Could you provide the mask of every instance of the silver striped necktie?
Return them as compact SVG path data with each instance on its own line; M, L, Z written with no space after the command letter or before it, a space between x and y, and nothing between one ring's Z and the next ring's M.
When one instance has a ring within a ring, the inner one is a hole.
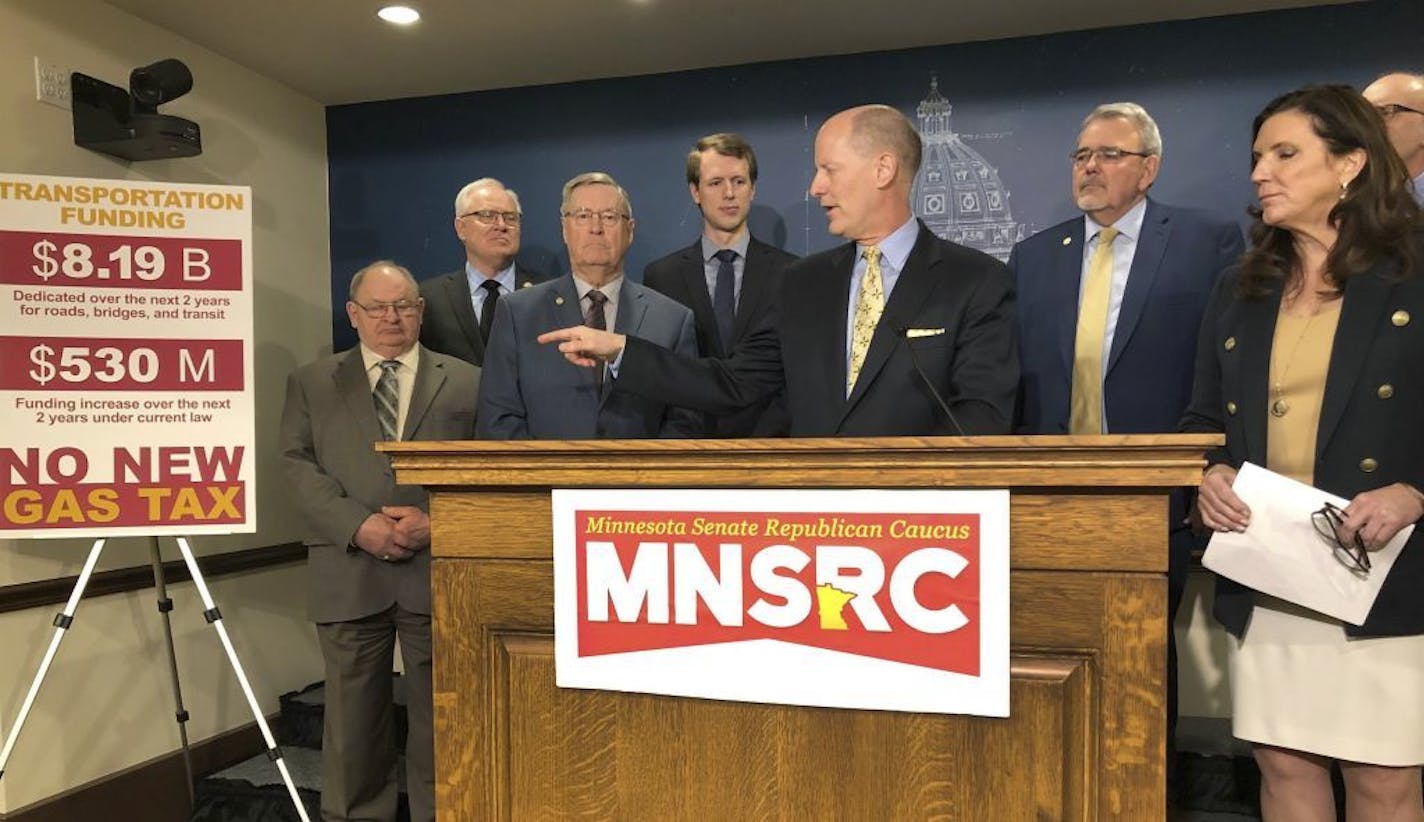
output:
M398 439L399 393L397 370L400 366L400 362L396 360L385 360L380 363L382 372L373 391L373 395L377 417L383 440L394 441Z

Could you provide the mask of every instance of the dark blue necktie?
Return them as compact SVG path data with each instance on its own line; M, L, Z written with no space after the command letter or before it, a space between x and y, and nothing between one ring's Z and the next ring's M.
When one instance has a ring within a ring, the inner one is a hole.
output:
M738 256L736 251L724 248L713 255L718 261L718 266L713 297L713 307L723 354L727 353L731 347L736 311L734 262Z

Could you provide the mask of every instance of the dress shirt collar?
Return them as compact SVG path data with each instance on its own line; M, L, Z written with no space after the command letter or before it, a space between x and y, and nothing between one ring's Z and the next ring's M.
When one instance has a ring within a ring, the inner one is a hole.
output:
M701 253L704 264L710 263L714 255L724 248L735 251L741 260L745 260L747 251L749 247L750 234L745 225L732 243L726 246L719 246L704 234L701 238Z
M365 371L369 373L380 368L380 364L387 359L361 343L360 348ZM419 359L419 342L406 351L393 359L398 361L413 374L417 371Z
M1121 238L1133 243L1140 237L1142 226L1144 222L1147 199L1144 198L1110 226L1117 229ZM1085 227L1084 248L1086 249L1103 227L1085 215L1084 220Z
M876 245L879 250L882 263L887 263L897 272L903 269L918 237L919 228L917 219L912 215L909 220L889 234ZM856 249L857 261L861 258L867 245L857 243Z
M512 260L507 267L496 274L493 279L497 281L506 293L514 291L516 286L515 264ZM467 261L465 265L465 270L471 293L474 297L480 297L483 282L487 279L483 274L476 270L472 264Z
M596 287L608 298L609 308L616 309L623 280L623 275L620 271L614 278L604 285ZM596 288L593 285L583 280L576 275L572 275L578 298L581 313L586 311L587 306L585 302L588 293Z

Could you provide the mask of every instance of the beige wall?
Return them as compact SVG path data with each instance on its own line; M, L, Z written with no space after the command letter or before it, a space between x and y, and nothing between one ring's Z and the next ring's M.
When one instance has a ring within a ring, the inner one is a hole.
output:
M330 347L329 255L324 110L318 102L97 0L0 0L0 168L8 172L252 186L253 192L256 338L258 533L198 540L199 554L289 542L300 537L300 526L274 460L275 433L287 371ZM0 813L15 809L177 748L160 626L152 590L84 601L0 783ZM196 78L193 92L164 109L196 121L203 128L204 154L195 158L130 164L73 146L70 112L35 101L34 57L125 86L130 69L170 56L187 62ZM322 677L312 628L304 619L304 568L300 565L215 580L211 588L265 712L275 711L277 695ZM191 584L170 588L177 605L174 624L185 697L191 712L190 738L198 741L252 719ZM52 632L54 606L0 616L0 736L7 734ZM77 574L89 545L79 540L0 540L0 586ZM146 540L124 538L107 547L100 569L148 564ZM166 543L165 559L177 559L176 548Z

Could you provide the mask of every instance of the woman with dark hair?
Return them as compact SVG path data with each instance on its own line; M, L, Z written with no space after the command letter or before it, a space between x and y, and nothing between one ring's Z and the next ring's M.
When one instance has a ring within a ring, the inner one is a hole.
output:
M1355 91L1345 86L1311 86L1273 99L1253 122L1252 179L1258 199L1250 249L1218 286L1200 335L1193 400L1181 425L1184 431L1225 433L1226 445L1210 453L1197 504L1202 524L1217 531L1246 530L1252 513L1230 487L1242 462L1249 461L1351 500L1329 532L1346 560L1351 549L1377 549L1424 514L1424 229L1407 172L1389 143L1379 113ZM1335 808L1329 772L1332 760L1342 765L1350 820L1424 820L1419 764L1424 763L1424 532L1421 527L1404 546L1363 626L1349 625L1218 577L1214 615L1235 638L1229 645L1234 735L1251 742L1262 774L1261 803L1265 820L1334 820Z

